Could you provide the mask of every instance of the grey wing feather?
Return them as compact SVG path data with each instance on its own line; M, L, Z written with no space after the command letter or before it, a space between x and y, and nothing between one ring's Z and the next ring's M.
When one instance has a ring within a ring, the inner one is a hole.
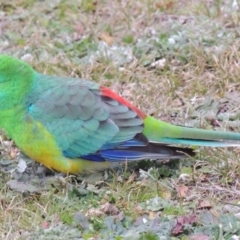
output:
M92 82L71 78L65 78L43 75L39 75L38 82L28 100L30 102L29 113L34 120L41 122L56 139L63 152L70 157L78 157L92 153L94 153L103 148L120 144L131 139L143 130L143 122L134 111L123 105L113 99L101 95L98 85Z

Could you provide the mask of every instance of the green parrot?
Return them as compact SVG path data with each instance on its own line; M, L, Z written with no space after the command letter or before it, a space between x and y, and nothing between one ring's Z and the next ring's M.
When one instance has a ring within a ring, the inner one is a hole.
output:
M28 64L22 61L6 55L0 55L0 128L4 129L8 136L12 138L20 150L30 158L43 164L48 168L62 172L75 174L112 167L112 163L148 159L177 159L189 157L195 154L193 149L173 146L179 144L186 144L198 146L209 146L213 147L240 146L240 134L238 133L198 129L172 125L149 116L123 98L106 87L100 86L93 82L75 78L51 76L38 73Z

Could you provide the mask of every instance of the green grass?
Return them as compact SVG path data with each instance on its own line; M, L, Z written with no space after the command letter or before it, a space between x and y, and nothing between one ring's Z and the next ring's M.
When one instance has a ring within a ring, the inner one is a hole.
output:
M239 83L240 35L238 26L240 22L239 5L236 1L191 1L159 0L115 1L107 0L91 1L69 0L53 1L15 0L0 4L0 53L9 54L27 61L38 71L43 73L89 79L110 87L131 101L145 112L165 121L183 125L239 131ZM173 163L153 163L145 162L128 166L117 172L106 172L88 177L50 176L44 178L34 175L30 164L28 170L21 174L16 171L17 162L16 155L17 151L14 145L9 145L8 139L3 138L0 163L1 168L0 193L0 239L134 239L192 239L198 234L215 239L231 239L235 235L240 235L239 219L234 215L239 215L239 148L215 149L200 148L197 158ZM18 185L12 190L6 183L11 179L16 179L37 187L37 192L20 191ZM112 214L101 208L107 202L118 209L118 213ZM178 192L182 185L187 186L187 192L181 197ZM194 214L199 218L193 223L185 216ZM179 226L179 231L175 229L177 220L185 223ZM139 169L146 171L139 174ZM155 226L153 221L159 221Z

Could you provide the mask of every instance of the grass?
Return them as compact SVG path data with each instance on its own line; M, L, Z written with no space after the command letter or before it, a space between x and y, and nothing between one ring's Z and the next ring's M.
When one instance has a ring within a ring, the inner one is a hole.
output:
M56 1L15 0L0 4L0 51L22 59L28 62L37 70L42 73L91 79L103 85L109 86L149 114L172 123L207 128L238 131L239 121L239 48L240 40L238 27L240 22L239 5L236 1L190 1L159 0L117 1L104 0L94 1L81 0ZM240 235L239 218L239 148L211 149L200 148L198 156L194 159L171 163L155 163L147 162L139 163L115 172L107 172L82 177L51 175L45 178L33 174L31 162L26 172L20 173L16 170L18 161L16 157L17 149L4 137L1 152L0 230L2 239L130 239L197 239L198 234L207 239L230 239ZM20 190L18 181L33 185L38 189L32 192ZM17 180L16 185L10 188L7 182L12 179ZM197 216L197 221L191 215Z

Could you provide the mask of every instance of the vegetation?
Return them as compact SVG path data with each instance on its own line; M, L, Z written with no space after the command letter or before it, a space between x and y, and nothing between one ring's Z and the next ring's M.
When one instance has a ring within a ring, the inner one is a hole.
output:
M0 3L0 52L20 58L28 62L39 72L50 74L91 79L103 85L109 86L149 114L166 121L181 125L237 131L240 125L239 115L240 37L239 27L240 21L239 3L235 0L186 0L138 0L134 1L126 0L119 1L105 0L40 0L13 0ZM199 148L197 158L181 161L152 162L148 161L124 165L117 169L86 176L66 176L48 171L20 154L13 142L2 133L0 167L0 239L7 239L130 239L179 239L184 240L239 239L240 233L240 184L239 179L240 169L238 148L211 149Z

